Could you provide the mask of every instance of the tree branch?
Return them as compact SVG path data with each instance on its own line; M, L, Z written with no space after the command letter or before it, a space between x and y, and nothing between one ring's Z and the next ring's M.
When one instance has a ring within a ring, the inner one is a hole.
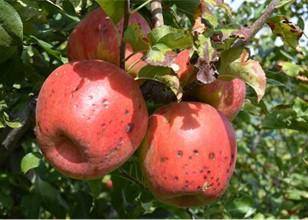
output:
M153 19L154 25L154 27L159 27L163 25L164 25L164 21L162 11L162 0L153 0L151 3L150 8L151 6L151 11Z
M18 128L13 129L9 128L4 129L1 135L0 140L1 138L0 149L0 165L2 165L5 161L5 160L9 155L18 145L17 145L19 141L29 129L33 128L33 127L35 120L35 106L36 102L34 96L29 102L26 107L22 112L17 113L16 118L20 120L22 124L22 126Z
M121 38L120 55L120 68L125 69L125 54L126 44L124 39L124 35L128 25L129 21L129 9L130 7L129 0L125 0L124 7L124 16L123 21L122 34Z
M243 35L244 33L244 39L239 39L238 42L237 40L233 46L234 48L243 46L249 42L263 26L266 22L269 17L271 17L279 2L279 0L272 0L270 4L267 7L263 14L248 28L244 28L241 30L240 31Z

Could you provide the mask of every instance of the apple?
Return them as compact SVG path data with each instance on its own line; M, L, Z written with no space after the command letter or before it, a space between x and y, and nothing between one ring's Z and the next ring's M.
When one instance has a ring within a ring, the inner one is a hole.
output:
M245 84L242 80L238 79L234 79L230 81L227 81L218 79L213 82L209 84L202 85L197 87L193 90L192 95L200 101L207 103L211 105L224 114L227 118L231 120L237 115L241 108L245 100L246 92L246 88Z
M68 56L70 61L97 59L104 60L119 65L120 59L120 48L123 24L123 19L115 26L112 21L101 8L98 8L93 11L80 22L69 36L68 45ZM126 61L125 68L128 73L135 77L142 67L148 64L142 60L144 53L142 52L138 52L134 54L131 46L127 43L125 54ZM129 17L129 25L135 24L139 25L145 37L151 30L149 24L137 11Z
M178 66L178 71L176 72L180 80L180 84L184 87L190 83L195 77L193 65L190 62L190 50L188 49L186 49L182 51L176 56L175 62Z
M70 61L97 59L105 60L114 64L119 65L120 59L120 52L119 48L120 44L120 40L117 29L113 23L110 17L108 17L102 9L98 8L91 12L75 27L73 31L70 35L68 41L68 57Z
M36 112L36 134L40 149L50 163L60 172L70 177L78 179L93 179L105 175L122 165L136 150L144 137L147 128L148 116L145 102L138 86L133 79L117 66L104 61L94 60L82 61L65 64L59 67L51 73L44 83L38 96Z
M140 151L141 166L147 186L157 199L165 203L180 207L190 207L201 206L212 202L218 199L226 190L234 169L236 160L237 149L234 131L228 119L222 114L210 105L196 102L183 102L179 103L174 103L161 107L150 117L148 129Z

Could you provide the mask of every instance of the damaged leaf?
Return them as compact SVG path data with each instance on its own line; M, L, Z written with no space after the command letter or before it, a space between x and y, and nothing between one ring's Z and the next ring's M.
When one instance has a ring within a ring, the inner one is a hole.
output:
M280 36L284 42L293 48L296 49L298 42L304 32L301 29L301 28L289 21L287 17L283 16L276 16L269 19L268 19L267 23L270 27L275 35Z
M223 52L221 56L220 65L218 70L219 74L219 78L224 79L230 80L235 78L239 78L243 80L255 90L257 97L258 102L261 100L265 93L266 85L266 76L259 62L249 59L249 53L247 49L239 48L234 48Z

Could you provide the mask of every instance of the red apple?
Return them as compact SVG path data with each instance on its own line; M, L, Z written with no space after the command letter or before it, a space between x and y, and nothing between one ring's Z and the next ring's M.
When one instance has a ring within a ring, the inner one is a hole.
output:
M184 87L192 81L195 77L193 65L190 62L190 51L189 49L185 49L178 54L175 60L175 62L178 66L179 70L176 72L180 80L181 85Z
M147 186L157 199L165 203L180 207L188 207L201 206L217 200L223 194L227 187L235 166L237 150L235 136L232 126L226 117L211 106L206 104L195 102L182 102L180 103L172 103L159 109L150 117L148 130L140 152L142 167Z
M232 119L237 115L241 108L245 100L246 92L246 88L245 84L242 80L238 79L234 79L230 81L220 80L216 80L212 83L204 85L198 86L193 92L193 96L197 98L200 101L207 103L211 105L224 114L227 118Z
M90 13L78 24L70 35L68 41L68 57L70 61L86 60L93 59L99 59L103 60L119 65L120 59L120 40L117 29L110 18L109 18L101 8L98 8Z
M144 137L147 127L148 115L144 99L138 86L134 80L118 67L105 61L91 60L65 64L54 70L44 83L39 94L36 111L36 131L37 139L41 149L47 160L59 171L68 176L79 179L93 179L104 175L112 171L124 163L135 151Z

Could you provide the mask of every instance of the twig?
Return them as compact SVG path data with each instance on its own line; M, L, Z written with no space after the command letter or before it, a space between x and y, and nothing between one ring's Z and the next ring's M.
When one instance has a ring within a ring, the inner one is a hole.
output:
M138 11L142 8L144 7L152 1L153 0L148 0L144 2L139 6L133 10L129 10L129 13L132 14L136 13Z
M5 162L5 160L10 153L14 151L15 147L16 148L19 141L29 129L33 128L35 115L34 116L35 108L35 98L33 97L29 102L26 107L22 112L17 113L16 119L17 118L21 121L22 125L21 127L13 129L7 128L3 130L1 134L0 155L0 165Z
M239 39L238 42L237 40L233 46L234 48L243 46L249 42L263 26L266 22L269 17L271 17L279 2L279 0L272 0L270 4L267 7L263 14L248 28L246 28L244 29L245 35L244 39Z
M124 7L124 16L123 21L122 34L121 38L120 55L120 67L123 69L125 69L125 54L126 44L124 39L124 35L128 25L129 21L129 9L130 7L129 0L125 0Z
M162 11L162 5L161 1L163 0L153 0L151 3L151 11L153 19L154 25L154 27L159 27L163 25L164 25L164 21Z

